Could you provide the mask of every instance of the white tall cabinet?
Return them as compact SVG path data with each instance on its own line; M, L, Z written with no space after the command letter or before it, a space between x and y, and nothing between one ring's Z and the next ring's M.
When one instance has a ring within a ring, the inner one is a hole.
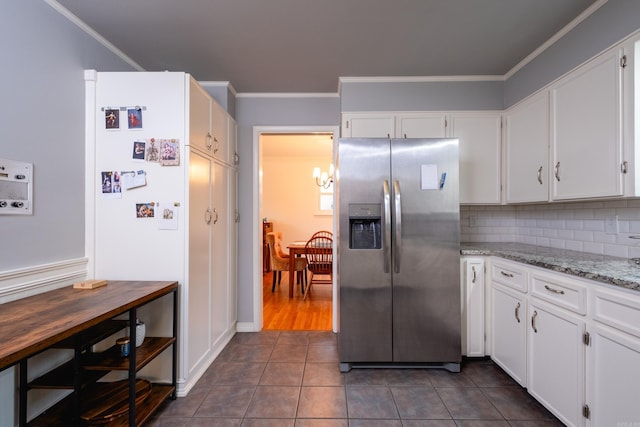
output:
M178 280L180 308L178 396L187 393L235 333L237 305L236 276L237 227L235 145L235 122L189 74L178 72L87 72L87 173L89 190L87 200L87 253L90 259L90 274L95 278L133 280ZM145 142L148 149L152 139L157 142L164 139L173 139L179 142L179 165L170 165L133 158L134 142ZM105 195L102 187L104 172L120 173L124 171L144 171L144 185ZM163 322L165 306L140 315L150 329ZM139 108L142 116L142 127L129 129L126 113L129 108ZM120 122L118 128L106 128L106 110L120 110ZM138 217L136 206L142 203L155 207L154 217ZM173 211L173 223L161 223L161 213L166 206Z

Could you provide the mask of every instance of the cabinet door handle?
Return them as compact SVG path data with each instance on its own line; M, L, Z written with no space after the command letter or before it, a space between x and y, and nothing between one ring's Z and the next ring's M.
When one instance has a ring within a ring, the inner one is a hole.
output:
M205 212L205 223L209 225L210 224L212 219L212 215L211 210L207 208Z
M219 142L217 138L215 137L213 138L215 142L215 146L214 151L213 149L214 154L218 152L219 150Z
M211 150L212 146L212 137L211 133L207 133L206 138L206 146L208 150Z
M475 266L472 266L472 268L473 276L471 281L472 283L476 283L477 276Z
M213 221L214 226L218 221L219 217L219 216L217 211L214 207L213 212L214 216Z
M513 278L514 276L513 274L504 272L505 271L501 271L501 275L502 275L509 278Z
M531 319L531 325L534 332L536 333L538 332L537 329L535 322L536 316L537 318L537 311L534 311L534 312Z
M517 323L519 323L521 322L519 314L519 309L521 305L519 302L518 302L515 308L514 313L515 317L517 321Z
M236 151L236 153L234 153L234 165L238 165L240 160L239 161L240 157L239 159L239 155Z
M559 170L560 166L560 162L557 162L555 166L555 174L554 174L557 181L560 182Z
M564 295L566 293L562 290L555 289L547 285L544 285L545 289L553 293L558 294Z
M543 184L542 177L543 166L540 166L537 172L537 179L539 183L540 184L542 185Z

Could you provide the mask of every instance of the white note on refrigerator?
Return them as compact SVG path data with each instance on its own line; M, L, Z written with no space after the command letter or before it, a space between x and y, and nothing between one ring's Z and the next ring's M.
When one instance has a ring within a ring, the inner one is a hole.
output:
M435 190L439 188L439 182L438 169L437 165L433 164L422 164L421 167L421 190Z

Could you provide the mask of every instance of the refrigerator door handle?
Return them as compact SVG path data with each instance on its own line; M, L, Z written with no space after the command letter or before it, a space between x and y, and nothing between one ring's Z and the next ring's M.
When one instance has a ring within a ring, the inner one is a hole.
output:
M390 268L390 250L391 228L391 212L390 191L389 184L388 180L384 180L383 185L383 192L384 214L384 232L383 243L383 258L384 272L389 274Z
M393 246L394 250L393 252L394 260L393 264L395 273L400 273L400 264L402 245L402 230L401 207L401 198L400 185L398 180L394 180L394 219L395 225L393 235Z

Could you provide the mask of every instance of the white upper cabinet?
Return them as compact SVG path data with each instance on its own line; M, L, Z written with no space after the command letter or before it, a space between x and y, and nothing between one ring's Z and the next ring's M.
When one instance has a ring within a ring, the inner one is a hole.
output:
M505 147L505 197L507 203L515 203L547 201L549 197L549 180L551 176L549 172L549 99L548 92L544 91L530 98L505 112Z
M501 119L500 113L455 113L451 114L447 137L459 138L459 158L460 192L459 198L461 204L499 204L501 200Z
M618 48L606 52L567 75L551 87L551 137L553 177L552 182L552 196L553 200L581 199L619 196L623 196L622 145L622 72L621 59L623 55L622 49Z
M446 115L442 113L407 113L405 114L399 114L396 118L396 137L401 138L442 138L446 136Z
M460 180L460 204L499 204L501 200L501 117L498 112L437 112L395 113L385 112L381 113L342 113L342 137L432 138L440 138L444 137L459 138Z
M211 112L212 100L208 93L191 77L189 77L189 108L188 113L189 133L190 137L188 143L189 145L205 152L210 153L212 149L211 118Z
M228 115L224 108L214 101L212 101L211 119L212 127L212 151L214 158L226 163L233 163L233 153L230 152L229 146Z
M342 137L356 137L363 138L376 137L391 138L395 136L395 115L392 113L344 113L342 116L342 126L341 133Z

